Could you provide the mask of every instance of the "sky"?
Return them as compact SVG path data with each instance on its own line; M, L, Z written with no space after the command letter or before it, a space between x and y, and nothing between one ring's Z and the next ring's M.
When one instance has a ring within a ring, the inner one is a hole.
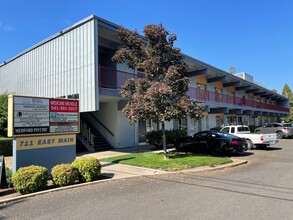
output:
M93 14L97 16L132 30L136 29L141 35L144 26L150 24L161 24L171 33L177 35L176 47L180 48L183 53L223 70L229 72L230 66L234 66L237 72L245 72L253 76L255 82L268 89L275 89L281 94L285 83L293 90L293 0L167 0L150 0L146 1L128 0L121 1L117 0L30 0L1 0L0 15L0 63L10 59L30 47L81 20Z

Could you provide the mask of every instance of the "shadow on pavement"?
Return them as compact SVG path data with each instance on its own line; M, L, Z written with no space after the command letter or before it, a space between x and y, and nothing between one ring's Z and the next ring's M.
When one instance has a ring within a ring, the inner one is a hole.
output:
M284 148L274 147L268 147L264 149L261 149L259 148L253 150L259 150L270 151L281 150Z
M237 157L241 157L253 155L254 153L250 151L244 151L246 152L241 152L234 154L233 154L230 156Z

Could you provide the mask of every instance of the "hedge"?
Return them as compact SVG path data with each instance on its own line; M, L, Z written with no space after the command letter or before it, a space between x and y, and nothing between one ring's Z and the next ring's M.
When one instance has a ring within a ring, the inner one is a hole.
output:
M158 130L160 131L153 131L147 132L146 136L147 142L148 144L153 145L158 149L161 147L162 147L162 130ZM181 129L177 129L175 130L167 130L165 131L166 137L166 144L173 144L175 139L179 137L186 136L187 134L187 132L185 130Z
M12 156L12 138L0 138L0 155L8 156Z

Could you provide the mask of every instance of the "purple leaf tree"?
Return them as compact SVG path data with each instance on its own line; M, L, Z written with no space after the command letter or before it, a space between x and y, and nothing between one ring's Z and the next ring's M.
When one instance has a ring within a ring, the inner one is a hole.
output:
M130 68L138 68L143 70L143 77L128 79L121 89L121 96L129 99L128 103L122 111L128 117L130 124L134 124L140 119L146 120L149 119L161 125L163 136L163 142L164 158L168 159L166 147L165 122L174 119L179 119L188 116L192 118L198 119L202 117L202 112L204 108L204 104L193 100L187 95L189 78L185 76L186 68L186 64L181 53L179 48L174 47L174 42L176 39L176 35L170 33L161 25L149 25L145 26L143 31L144 35L143 38L135 31L131 31L121 26L117 31L119 39L124 43L125 47L118 49L112 58L114 62L121 63L127 63Z

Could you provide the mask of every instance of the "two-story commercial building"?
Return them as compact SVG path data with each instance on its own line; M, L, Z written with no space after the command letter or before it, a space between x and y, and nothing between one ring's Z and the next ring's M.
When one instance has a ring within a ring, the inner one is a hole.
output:
M121 112L127 101L118 95L121 87L127 79L140 76L138 69L129 69L127 65L114 63L111 59L117 49L122 46L116 34L117 25L95 16L91 16L63 30L12 58L0 64L0 93L8 92L13 94L48 97L60 97L79 98L80 102L81 122L81 132L78 136L79 140L91 150L102 150L106 145L101 142L101 135L115 148L135 146L144 141L146 132L158 126L150 121L141 121L134 125L130 125L127 118ZM188 69L186 73L190 78L189 94L193 99L204 102L206 106L203 118L198 121L188 118L183 118L179 120L174 120L167 123L167 129L185 128L190 134L225 124L237 124L260 125L266 122L278 121L280 117L289 116L289 103L288 99L253 82L252 76L245 73L233 74L224 71L184 54Z

